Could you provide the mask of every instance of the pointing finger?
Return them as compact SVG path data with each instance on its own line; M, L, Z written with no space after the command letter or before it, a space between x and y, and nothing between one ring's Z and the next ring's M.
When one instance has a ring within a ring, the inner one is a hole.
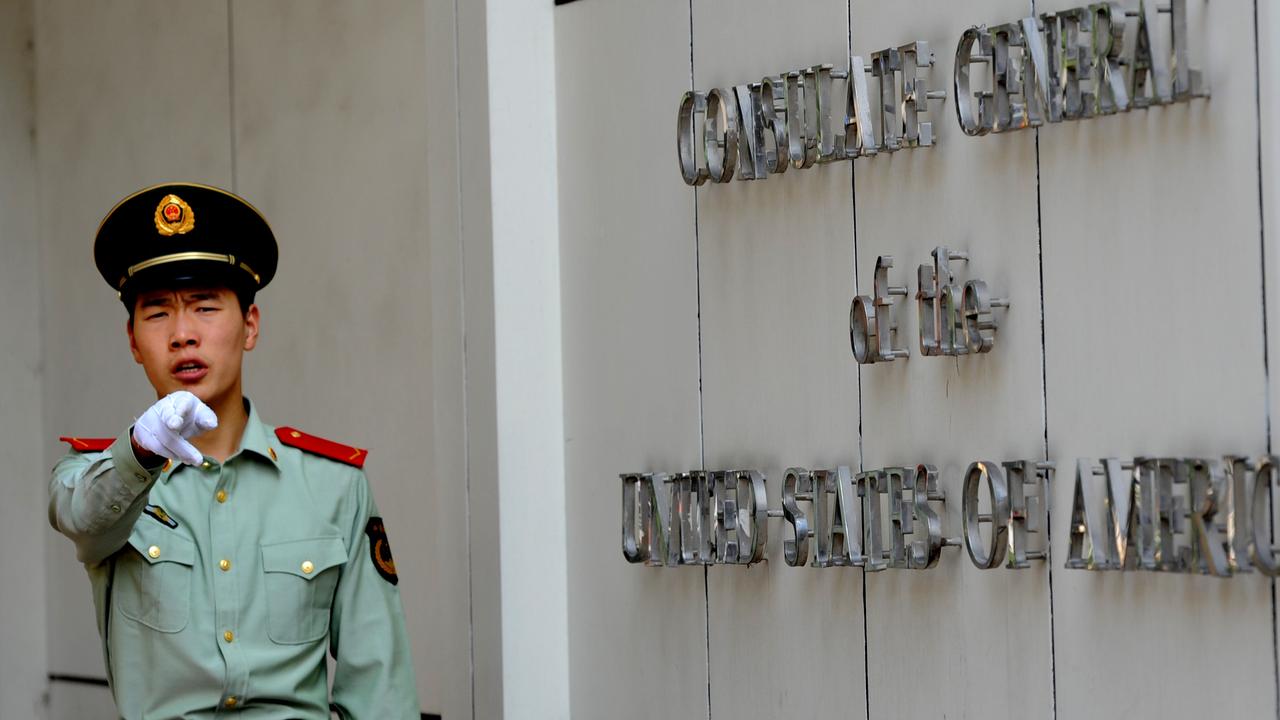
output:
M207 405L200 403L195 412L195 423L200 432L211 430L218 426L218 420L216 414Z
M166 450L166 455L189 465L199 465L203 460L203 456L196 448L180 436L176 434L159 437Z

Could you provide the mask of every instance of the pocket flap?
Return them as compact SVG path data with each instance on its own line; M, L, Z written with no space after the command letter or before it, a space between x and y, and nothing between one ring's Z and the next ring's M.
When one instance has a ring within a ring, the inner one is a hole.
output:
M263 568L266 573L287 573L306 579L314 578L325 570L346 563L347 555L344 540L339 537L303 539L262 545Z
M151 564L171 562L192 567L195 559L195 546L193 541L178 532L145 518L141 518L136 522L129 538L129 544L146 560Z

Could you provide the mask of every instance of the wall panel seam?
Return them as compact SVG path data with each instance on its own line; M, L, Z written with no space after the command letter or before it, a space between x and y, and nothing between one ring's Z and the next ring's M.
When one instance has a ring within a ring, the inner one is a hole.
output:
M706 471L704 411L702 340L700 251L700 240L698 230L698 188L694 186L693 221L695 258L695 304L697 335L699 466ZM706 720L712 719L711 656L709 578L709 567L703 566L704 599L704 625L706 644L705 668L707 689L706 696ZM693 0L688 0L689 26L689 68L690 90L696 92L696 80L694 64L694 15Z
M461 331L460 347L461 351L462 395L462 458L465 489L464 496L464 521L467 544L467 567L468 653L470 692L470 716L474 720L476 713L476 687L474 593L474 549L471 542L472 534L470 427L469 375L466 300L466 253L464 225L463 171L461 75L460 52L460 26L458 0L452 0L453 32L453 94L455 117L453 136L456 162L455 171L458 264L459 278L458 301L458 315Z
M1262 140L1261 74L1258 3L1254 0L1253 7L1255 76L1255 113L1259 227L1259 256L1262 329L1262 352L1264 389L1265 447L1268 454L1272 453L1271 426L1271 397L1269 373L1269 322L1267 302L1267 282L1265 204ZM1270 581L1271 608L1273 677L1275 686L1276 717L1280 718L1280 646L1278 640L1276 583L1273 577ZM1274 516L1272 512L1272 543L1275 535Z
M1037 245L1037 255L1039 275L1040 304L1042 407L1043 455L1045 461L1049 461L1049 438L1047 400L1047 343L1046 338L1042 214L1042 200L1040 180L1040 131L1037 127L1035 131ZM1049 604L1050 658L1051 692L1050 700L1052 717L1057 719L1056 650L1056 627L1054 611L1054 596L1052 542L1052 519L1046 508L1045 528L1046 536L1046 564Z
M862 580L861 592L864 648L864 698L866 718L871 719L870 686L869 635L869 611L867 601L867 574L864 567L861 572ZM858 253L857 242L856 165L850 160L850 194L851 206L853 258L853 294L856 298L859 293ZM864 455L863 438L862 373L861 364L855 367L857 378L858 404L857 440L859 472L864 471L863 459ZM847 39L847 67L852 67L853 48L852 37L852 0L846 0L847 19L846 23Z
M1041 359L1043 455L1046 462L1050 461L1050 441L1048 424L1046 299L1045 294L1041 172L1040 129L1036 127L1034 136L1035 152L1036 186L1037 261L1038 265ZM1054 607L1052 516L1047 502L1045 512L1045 558L1047 576L1050 644L1050 670L1051 688L1050 701L1051 717L1057 720L1056 635L1056 627ZM1036 17L1036 0L1030 0L1030 14Z

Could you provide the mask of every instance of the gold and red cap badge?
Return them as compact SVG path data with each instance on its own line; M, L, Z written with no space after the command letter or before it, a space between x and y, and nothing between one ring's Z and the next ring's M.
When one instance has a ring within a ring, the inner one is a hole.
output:
M189 205L177 195L169 194L162 199L156 209L154 217L154 221L157 231L163 236L171 236L177 234L184 234L194 229L195 219L194 213Z

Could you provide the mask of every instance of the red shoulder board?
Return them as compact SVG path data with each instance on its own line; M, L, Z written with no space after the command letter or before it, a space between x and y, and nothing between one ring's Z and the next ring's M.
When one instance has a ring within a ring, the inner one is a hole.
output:
M115 438L81 438L64 436L59 438L60 441L68 443L73 451L80 452L102 452L109 448L114 442Z
M358 468L362 468L367 457L367 450L330 441L316 436L310 435L289 427L279 427L276 431L277 437L283 444Z

